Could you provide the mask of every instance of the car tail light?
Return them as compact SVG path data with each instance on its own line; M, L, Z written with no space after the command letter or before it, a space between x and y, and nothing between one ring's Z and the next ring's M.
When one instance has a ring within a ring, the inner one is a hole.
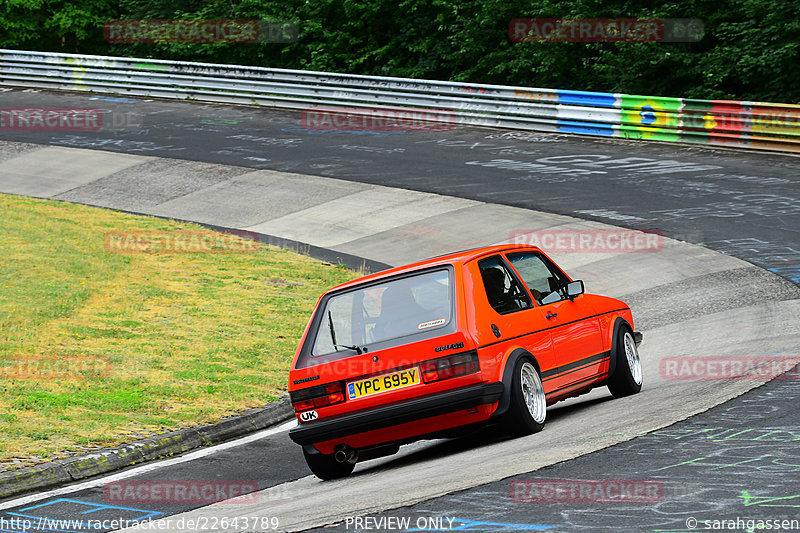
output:
M292 392L290 396L296 412L301 412L342 402L345 400L342 384L339 382L317 386Z
M422 363L420 367L423 380L427 383L469 374L474 373L480 370L478 357L476 352L468 352L433 360Z

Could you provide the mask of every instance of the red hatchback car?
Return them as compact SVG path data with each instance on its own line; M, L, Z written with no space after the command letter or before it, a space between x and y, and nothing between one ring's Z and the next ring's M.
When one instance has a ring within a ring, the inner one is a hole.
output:
M634 330L631 309L620 300L584 293L583 281L573 281L540 248L508 244L460 252L377 273L335 287L321 297L306 328L291 367L289 389L299 424L290 431L290 438L302 446L310 471L323 480L351 474L357 462L398 452L399 445L423 438L450 436L455 430L482 424L499 424L514 437L539 432L545 424L546 406L606 384L615 398L636 393L642 388L642 373L637 347L643 337Z

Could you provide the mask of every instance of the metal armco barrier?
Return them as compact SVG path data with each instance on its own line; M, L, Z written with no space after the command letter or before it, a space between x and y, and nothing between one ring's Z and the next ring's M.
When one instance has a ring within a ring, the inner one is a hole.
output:
M800 152L800 105L742 101L704 100L449 82L204 63L7 50L0 49L0 85L183 99L295 109L339 106L362 109L364 114L374 113L376 109L408 107L442 112L439 116L454 123L542 132L582 134L634 139L699 143L709 145Z

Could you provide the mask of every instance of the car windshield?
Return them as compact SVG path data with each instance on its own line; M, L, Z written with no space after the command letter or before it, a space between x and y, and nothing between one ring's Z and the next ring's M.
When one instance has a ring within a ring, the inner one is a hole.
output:
M329 299L318 323L312 358L337 353L349 356L355 351L360 353L364 346L411 335L432 331L448 324L451 316L452 287L450 270L444 269L393 280L340 294Z

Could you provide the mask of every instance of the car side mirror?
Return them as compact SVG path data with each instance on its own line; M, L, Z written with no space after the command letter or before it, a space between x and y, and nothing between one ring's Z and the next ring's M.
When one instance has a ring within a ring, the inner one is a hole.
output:
M584 285L582 280L577 280L572 282L567 285L567 296L570 300L574 300L574 298L584 293Z

